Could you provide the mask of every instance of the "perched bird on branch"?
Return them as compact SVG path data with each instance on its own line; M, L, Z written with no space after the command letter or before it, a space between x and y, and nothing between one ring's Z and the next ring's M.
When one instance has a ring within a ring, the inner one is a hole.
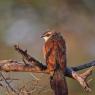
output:
M51 88L54 90L55 94L56 95L68 95L68 92L66 80L64 74L64 73L66 66L66 48L65 41L61 35L60 33L53 31L55 30L49 30L51 31L47 31L40 37L44 38L45 42L45 44L43 48L44 53L43 51L46 61L48 71L49 69L50 76L50 80Z

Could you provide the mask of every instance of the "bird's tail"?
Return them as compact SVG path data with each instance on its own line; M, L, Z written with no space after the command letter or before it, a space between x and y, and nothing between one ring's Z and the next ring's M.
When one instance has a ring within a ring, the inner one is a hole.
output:
M55 95L68 95L68 90L66 80L64 75L62 71L63 70L58 70L60 69L56 70L53 75L53 76L50 77L50 81L51 87L54 91Z

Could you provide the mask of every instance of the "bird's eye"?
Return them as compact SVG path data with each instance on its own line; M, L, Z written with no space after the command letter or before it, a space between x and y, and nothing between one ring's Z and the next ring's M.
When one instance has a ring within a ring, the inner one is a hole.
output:
M51 36L49 35L51 34L46 34L47 37Z

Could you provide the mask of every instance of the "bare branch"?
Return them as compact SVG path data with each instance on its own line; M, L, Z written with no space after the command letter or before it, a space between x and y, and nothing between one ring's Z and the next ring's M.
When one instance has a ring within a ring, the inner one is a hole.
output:
M22 55L24 59L23 58L23 62L19 62L14 60L1 60L0 63L0 71L5 71L10 72L8 71L21 72L29 72L42 73L49 74L47 66L37 60L33 57L28 54L26 49L25 51L20 48L19 46L15 45L15 50ZM69 68L67 67L65 70L65 76L72 78L78 81L81 86L87 91L91 91L91 90L88 84L86 78L87 80L87 77L91 75L92 69L93 68L91 68L82 74L77 74L76 71L82 70L90 67L95 66L95 61L91 61L91 62L78 66ZM25 61L26 59L27 63Z
M90 75L92 75L93 66L91 67L83 73L79 75L82 77L82 78L86 80Z
M0 63L0 71L4 71L8 72L12 71L17 72L28 72L41 73L49 74L48 70L42 70L37 66L32 66L31 64L27 64L27 65L22 62L20 62L13 60L1 60Z
M95 60L91 61L91 62L80 65L79 66L71 67L74 71L77 71L85 69L90 67L95 66Z
M92 73L93 67L90 68L83 73L82 74L78 74L75 72L72 73L73 78L79 82L79 83L86 91L91 92L91 89L87 81L87 79Z
M1 61L0 64L2 61L2 65L1 63L0 65L0 70L7 71L23 72L32 72L39 73L43 73L50 74L45 70L41 70L39 67L35 66L35 67L30 64L26 64L28 65L21 63L23 62L19 62L11 60L5 60ZM72 68L66 68L65 75L66 76L70 77L74 79L79 82L80 85L87 91L91 91L90 86L89 88L88 84L86 80L89 75L91 75L92 69L93 68L91 68L84 73L82 74L78 74L74 71L73 70Z
M37 60L33 57L28 54L27 51L28 50L22 50L19 46L15 45L14 47L16 51L22 55L23 57L24 58L33 65L36 66L37 66L42 70L46 69L47 68L46 65L44 65Z
M5 60L0 62L1 63L2 62L2 64L0 64L0 71L1 70L9 72L9 71L13 71L17 72L15 71L20 72L20 71L23 72L29 72L30 71L31 72L35 70L32 65L27 64L29 65L25 65L20 62L18 62L13 60L9 61L11 60ZM4 62L4 63L3 64L3 62ZM36 68L36 67L35 66L35 68Z

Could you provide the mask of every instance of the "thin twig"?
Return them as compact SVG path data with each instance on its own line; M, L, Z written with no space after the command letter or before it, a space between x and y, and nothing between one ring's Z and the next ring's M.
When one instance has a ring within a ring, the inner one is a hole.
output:
M11 88L11 86L3 75L1 71L0 74L4 80L5 82L12 91L16 94L18 94L16 90L15 89L14 90L12 86Z

